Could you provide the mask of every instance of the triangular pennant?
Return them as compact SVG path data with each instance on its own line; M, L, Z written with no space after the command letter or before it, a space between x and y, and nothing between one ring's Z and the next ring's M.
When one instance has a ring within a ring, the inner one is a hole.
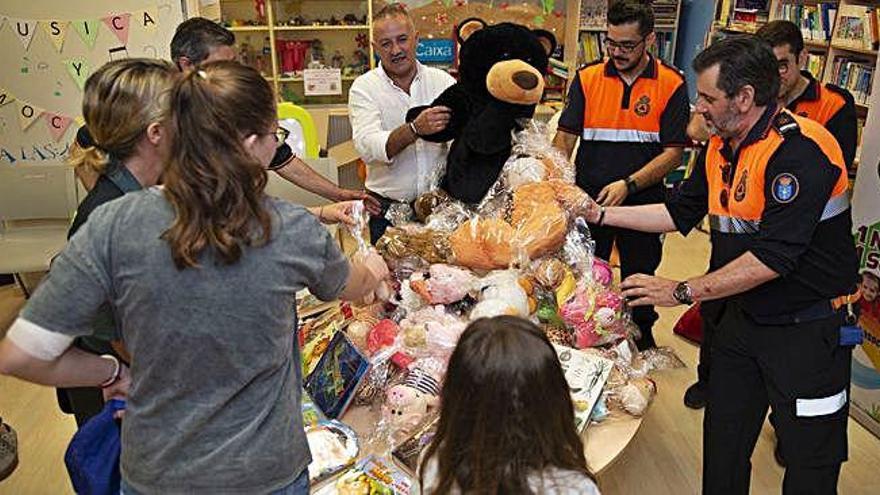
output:
M73 121L72 118L61 114L45 112L44 115L49 131L55 142L59 141Z
M50 20L48 21L43 21L42 24L47 34L58 52L61 52L65 38L69 21L61 20Z
M87 78L90 73L90 68L88 62L85 58L78 57L65 60L63 62L70 76L76 83L80 90L84 90L84 85Z
M15 100L15 97L4 88L0 87L0 107Z
M33 20L10 18L10 26L13 32L22 44L25 50L28 50L30 42L33 38L36 29L37 21Z
M72 21L73 26L80 36L85 44L90 48L94 47L98 31L98 20L91 19L87 20Z
M17 101L19 121L21 129L24 130L28 128L41 116L44 111L39 108L19 100Z
M119 14L113 14L106 16L101 19L110 31L114 33L123 45L127 44L129 32L131 13L123 13Z
M141 18L142 26L145 31L152 32L156 32L158 25L157 26L158 16L158 9L154 7L149 7L144 10L141 14Z

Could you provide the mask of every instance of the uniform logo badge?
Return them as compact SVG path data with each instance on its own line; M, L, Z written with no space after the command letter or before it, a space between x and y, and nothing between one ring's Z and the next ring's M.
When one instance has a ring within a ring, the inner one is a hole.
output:
M789 173L783 173L776 176L773 181L771 190L774 199L780 203L788 203L792 201L797 197L799 190L799 184L796 177Z
M650 105L651 100L646 94L638 100L635 106L635 112L638 116L643 117L649 114L651 108Z
M744 200L746 195L747 189L747 185L748 171L746 168L743 172L739 181L736 187L734 197L737 202L740 202Z

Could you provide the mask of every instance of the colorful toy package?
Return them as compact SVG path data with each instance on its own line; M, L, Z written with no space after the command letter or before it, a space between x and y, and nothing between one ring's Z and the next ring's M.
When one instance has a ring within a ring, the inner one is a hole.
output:
M334 482L317 491L315 495L408 495L416 493L413 479L395 466L387 459L371 455L361 460L352 468L341 476Z

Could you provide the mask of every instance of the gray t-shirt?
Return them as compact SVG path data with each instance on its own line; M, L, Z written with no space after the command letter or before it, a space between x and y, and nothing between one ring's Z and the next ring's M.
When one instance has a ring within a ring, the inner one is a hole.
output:
M22 312L23 318L49 330L72 336L86 335L96 310L107 300L113 306L125 344L132 355L132 379L122 431L121 473L132 488L141 493L265 493L287 486L306 468L311 458L303 430L300 401L301 382L298 345L295 336L295 293L305 287L325 301L337 297L348 277L348 263L325 228L304 208L271 198L265 201L273 217L273 238L266 246L246 248L238 263L227 266L218 264L210 251L201 255L199 268L176 269L169 246L160 236L173 223L174 211L159 188L132 193L98 208L53 264L51 271Z

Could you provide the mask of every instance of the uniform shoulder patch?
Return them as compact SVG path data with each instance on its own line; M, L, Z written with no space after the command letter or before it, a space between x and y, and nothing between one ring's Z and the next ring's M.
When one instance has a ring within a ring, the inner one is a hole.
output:
M789 203L795 199L799 192L799 183L795 175L786 172L778 174L773 180L771 186L771 192L774 200L781 204Z
M782 135L783 137L795 134L796 133L800 133L800 126L794 117L789 113L785 111L781 111L774 119L773 124L774 129Z

